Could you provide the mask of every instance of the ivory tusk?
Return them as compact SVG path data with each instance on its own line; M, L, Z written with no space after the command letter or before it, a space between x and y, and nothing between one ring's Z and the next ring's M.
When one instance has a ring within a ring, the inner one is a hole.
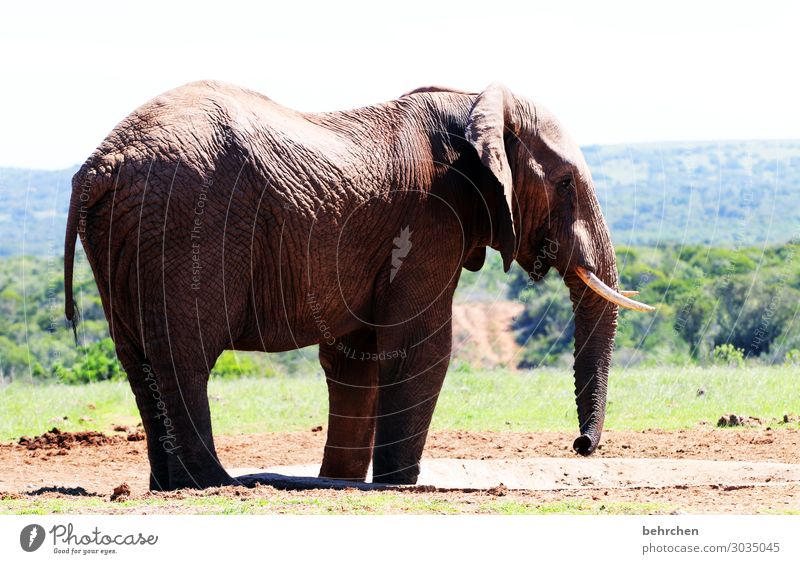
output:
M575 272L587 286L603 298L624 308L645 312L654 311L655 308L646 304L636 301L614 290L601 281L595 274L579 266L575 266Z
M627 297L633 297L639 295L640 291L628 291L624 290L619 292L622 296Z

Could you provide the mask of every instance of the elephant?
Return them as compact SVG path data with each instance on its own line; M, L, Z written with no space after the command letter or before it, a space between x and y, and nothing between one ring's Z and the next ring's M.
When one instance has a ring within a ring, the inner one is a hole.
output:
M65 313L74 330L79 317L71 291L75 244L79 236L95 278L118 358L127 374L145 428L153 491L237 484L220 463L214 445L207 390L210 368L224 350L279 352L317 344L329 392L329 419L320 477L364 481L371 463L375 483L416 484L424 444L450 359L452 301L462 268L480 270L489 247L500 252L506 272L515 260L535 282L555 267L569 289L576 324L574 373L579 434L572 448L582 456L595 451L603 430L608 378L619 307L651 310L619 290L614 251L583 153L549 111L494 82L479 94L439 87L418 88L388 102L346 111L303 113L283 106L258 93L226 83L203 81L180 86L147 102L117 125L74 175L65 240Z

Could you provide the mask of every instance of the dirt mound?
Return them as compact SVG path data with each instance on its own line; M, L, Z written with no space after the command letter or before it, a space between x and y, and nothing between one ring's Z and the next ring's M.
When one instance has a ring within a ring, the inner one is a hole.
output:
M122 501L130 497L131 493L130 486L125 482L124 482L113 489L112 495L110 497L110 501Z
M93 431L63 432L55 427L49 431L32 439L25 436L19 438L18 444L25 447L29 450L50 449L68 450L77 445L86 446L96 446L109 444L113 444L119 441L121 437L107 436L101 432ZM128 440L141 440L137 438Z
M747 426L756 427L763 425L764 422L760 418L733 414L729 414L721 416L717 423L717 427L736 427L740 426L747 427Z

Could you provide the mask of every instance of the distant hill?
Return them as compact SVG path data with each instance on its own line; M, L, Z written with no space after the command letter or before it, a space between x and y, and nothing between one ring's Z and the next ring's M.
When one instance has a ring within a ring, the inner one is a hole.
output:
M800 228L800 140L788 141L764 141L694 142L584 147L583 151L593 175L601 205L617 245L651 245L661 242L671 242L733 247L779 243L789 240Z
M63 254L63 243L67 212L71 189L71 177L79 168L76 166L65 170L33 170L13 168L0 168L0 256L24 254L46 256Z
M693 243L732 247L778 243L788 240L800 227L800 145L799 141L762 141L686 142L583 147L596 184L598 194L615 242L622 245L646 245L661 242ZM64 170L50 171L0 168L0 256L22 254L61 255L71 176L78 170L76 166Z

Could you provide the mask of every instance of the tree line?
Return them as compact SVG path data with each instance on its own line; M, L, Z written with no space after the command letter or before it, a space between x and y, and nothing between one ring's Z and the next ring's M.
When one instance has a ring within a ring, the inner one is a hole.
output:
M796 242L772 247L734 249L668 244L655 247L617 247L617 257L621 288L640 291L641 300L658 308L652 315L621 309L617 336L615 362L619 365L650 364L725 363L736 365L746 362L775 363L800 361L800 247ZM526 309L515 325L519 341L524 348L523 366L537 366L543 363L571 363L573 334L572 307L560 279L551 273L542 284L530 285L524 272L515 271L510 278L508 296L523 301Z
M614 361L617 365L654 364L670 365L724 363L734 366L749 362L770 363L800 362L800 244L795 242L763 248L749 247L738 249L668 244L649 247L620 247L616 249L621 288L640 291L642 301L658 306L654 314L645 314L624 310L620 313ZM124 373L117 360L95 283L80 252L74 288L82 314L77 347L63 317L63 261L59 258L17 256L0 259L0 377L4 381L23 379L75 383L124 378ZM519 300L525 307L512 328L523 351L519 367L571 366L574 329L571 304L564 284L553 270L541 283L532 283L518 266L505 274L498 254L491 251L483 270L477 273L464 272L455 298L459 301ZM211 372L214 377L289 374L319 370L314 346L303 350L270 355L226 352Z

